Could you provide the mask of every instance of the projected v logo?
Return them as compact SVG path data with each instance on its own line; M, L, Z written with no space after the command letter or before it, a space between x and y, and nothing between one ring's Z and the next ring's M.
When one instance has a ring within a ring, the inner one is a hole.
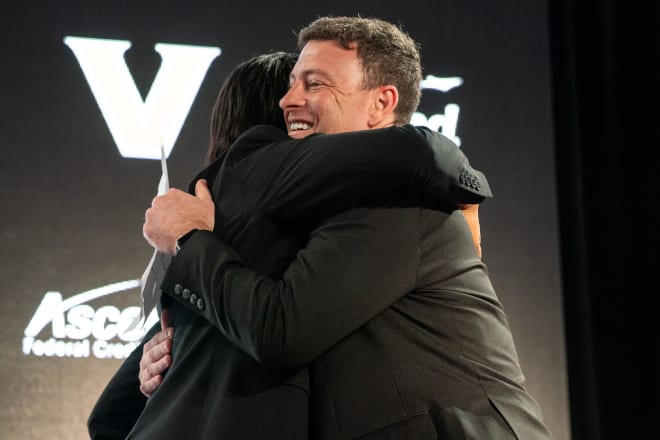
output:
M170 154L194 99L211 63L221 52L221 48L157 43L154 48L161 56L162 62L147 96L143 101L126 64L124 54L131 46L130 41L88 38L67 36L63 42L71 48L79 63L121 155L127 158L161 159L160 147L163 143L166 156Z

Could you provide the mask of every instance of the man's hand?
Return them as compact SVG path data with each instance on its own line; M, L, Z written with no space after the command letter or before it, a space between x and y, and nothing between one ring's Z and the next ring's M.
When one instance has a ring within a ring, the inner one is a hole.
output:
M482 258L480 223L479 224L478 210L479 204L469 204L467 205L459 205L460 211L464 216L469 226L472 235L473 241L479 257Z
M151 207L145 212L145 222L143 226L143 235L150 244L159 251L169 255L175 254L177 240L192 230L213 230L215 218L215 206L206 181L202 179L196 183L194 196L177 189L170 189L165 195L154 197Z
M149 398L162 382L163 374L171 364L172 360L171 355L173 328L168 326L168 311L166 308L161 315L161 331L143 346L143 354L140 363L139 379L140 383L140 391Z

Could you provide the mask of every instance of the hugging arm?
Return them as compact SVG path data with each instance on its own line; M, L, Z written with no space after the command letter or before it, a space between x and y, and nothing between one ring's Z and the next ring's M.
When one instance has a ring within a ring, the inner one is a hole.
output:
M182 264L170 268L162 285L163 291L210 321L230 340L264 365L275 368L296 369L308 363L341 339L387 308L415 286L419 254L417 235L418 210L357 208L335 216L313 232L307 246L302 250L279 281L258 274L245 266L240 257L215 234L205 231L195 232L177 257Z
M235 143L226 160L224 173L229 169L243 185L242 192L260 212L277 224L311 213L318 219L354 206L368 195L399 187L416 187L434 198L452 203L473 204L493 195L483 174L472 168L463 153L447 138L435 131L409 126L332 135L314 135L301 140L292 140L274 128L262 126L248 131ZM173 262L168 273L174 278L183 273L194 274L186 284L211 295L216 285L208 277L215 277L223 261L215 260L216 255L235 255L215 235L199 232L184 245L182 252ZM217 326L228 325L227 329L237 328L229 321L220 322L219 317L231 318L229 310L212 312L196 306L197 300L205 298L196 298L191 308ZM245 344L252 344L252 352L257 356L271 356L258 347L268 347L255 338ZM228 337L236 342L248 334L244 331ZM378 298L387 306L396 300L395 295L391 298ZM339 292L342 284L333 284L332 291ZM303 349L297 356L304 359L306 353ZM356 290L347 290L340 293L350 295ZM223 198L221 187L215 196ZM221 234L223 225L218 225Z
M487 180L482 173L472 168L465 156L451 141L439 133L424 128L407 125L402 127L394 127L328 135L316 134L300 140L290 138L283 132L271 126L258 126L248 131L234 143L224 158L202 172L191 184L189 191L197 196L172 189L166 194L155 198L145 215L143 233L148 242L161 252L173 255L177 239L196 229L213 230L216 214L210 192L199 191L199 178L214 180L212 191L217 199L227 197L227 180L239 185L230 194L242 201L231 206L237 206L243 202L278 226L291 220L317 221L360 204L366 197L400 188L414 188L434 199L455 205L480 203L484 198L492 196Z
M471 167L468 160L461 150L445 136L425 128L406 126L328 135L312 135L300 140L278 138L277 142L265 142L266 134L272 135L277 129L261 126L247 132L234 144L227 160L249 201L264 215L276 224L310 214L319 219L358 205L367 196L398 188L415 187L434 199L455 204L470 204L479 203L492 194L485 176ZM245 149L249 149L249 160L242 160ZM216 197L224 197L220 192Z

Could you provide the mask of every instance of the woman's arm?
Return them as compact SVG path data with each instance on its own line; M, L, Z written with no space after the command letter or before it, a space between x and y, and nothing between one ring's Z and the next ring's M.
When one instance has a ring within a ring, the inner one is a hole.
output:
M248 131L234 144L225 164L234 172L244 194L259 212L272 220L275 224L311 214L317 219L357 206L365 197L395 189L413 187L435 199L454 204L480 203L485 197L493 197L485 175L471 167L467 158L458 147L443 135L424 127L405 126L327 135L319 134L298 140L291 139L274 127L260 126ZM218 193L214 196L221 199L224 194Z

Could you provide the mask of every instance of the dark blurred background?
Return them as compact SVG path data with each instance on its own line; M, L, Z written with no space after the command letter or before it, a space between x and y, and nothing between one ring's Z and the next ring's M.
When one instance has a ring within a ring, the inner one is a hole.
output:
M659 2L608 0L587 2L560 0L549 2L554 88L556 149L562 245L562 264L572 432L575 439L602 439L647 438L657 431L658 403L658 339L657 297L660 292L655 279L658 262L657 250L660 224L655 203L660 195L657 159L658 104L660 45Z
M424 75L462 78L462 85L446 92L424 90L420 111L426 118L447 113L447 105L460 107L455 133L474 166L486 173L496 196L480 208L485 263L508 315L530 392L539 402L555 439L601 439L646 438L654 432L658 409L658 372L655 270L659 223L654 203L660 192L655 161L660 47L658 2L542 0L407 1L339 0L327 3L293 0L281 5L272 2L71 0L60 2L15 2L4 6L1 16L0 121L0 200L5 215L0 216L0 322L4 323L0 359L0 438L85 438L85 419L103 387L121 362L130 342L117 333L115 314L138 305L138 288L119 288L115 283L137 281L152 253L140 234L144 211L155 194L161 170L156 160L122 158L73 52L62 42L65 36L126 40L132 43L124 58L141 97L146 98L161 60L153 45L163 43L221 47L222 53L210 65L168 159L171 184L182 189L202 166L208 139L209 116L217 91L228 72L243 59L269 50L295 50L295 31L320 15L371 15L400 24L421 44ZM90 348L80 356L52 353L28 339L28 323L46 308L53 316L33 339ZM67 299L100 288L112 293L74 306ZM62 307L39 308L45 297L62 299ZM72 337L88 325L90 336Z

